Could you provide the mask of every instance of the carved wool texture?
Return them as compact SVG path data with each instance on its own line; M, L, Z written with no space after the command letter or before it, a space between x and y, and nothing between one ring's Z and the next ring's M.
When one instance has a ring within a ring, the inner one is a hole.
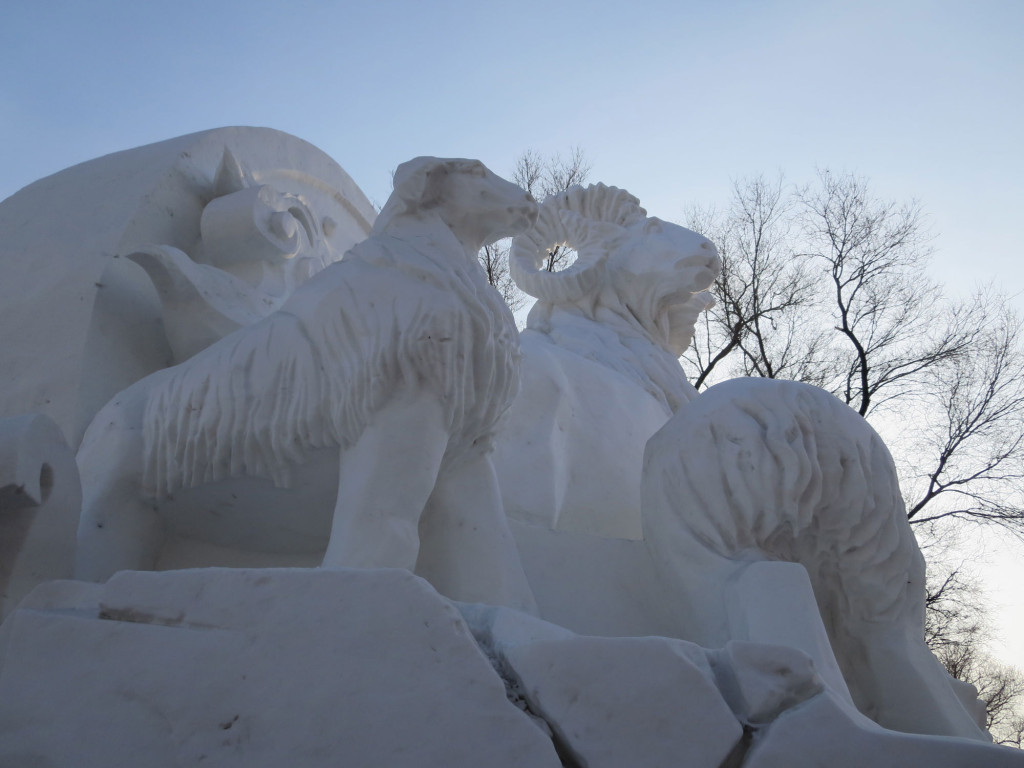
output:
M730 398L728 406L688 422L684 406L671 430L656 438L654 477L660 478L662 502L678 507L677 521L702 545L726 558L754 550L779 560L801 563L806 567L819 600L859 619L884 620L903 614L923 584L923 561L907 522L894 466L881 438L855 413L823 390L793 382L750 380ZM707 462L692 463L666 445L669 439L692 455L715 457L717 471L709 471Z
M610 310L599 312L593 319L571 309L558 308L551 314L555 321L550 323L546 332L558 346L606 367L632 381L665 407L667 415L673 413L697 394L685 377L676 358L662 347L652 342L651 337L628 311L617 312Z
M152 497L240 475L269 477L277 486L289 486L291 465L303 461L307 450L336 446L344 449L356 442L375 412L404 388L433 391L444 407L450 437L444 461L449 465L471 451L487 451L497 423L517 392L519 346L513 318L499 296L472 267L453 267L449 259L389 248L386 237L367 241L297 291L282 310L208 348L186 365L172 370L149 399L144 418L145 460L144 490Z

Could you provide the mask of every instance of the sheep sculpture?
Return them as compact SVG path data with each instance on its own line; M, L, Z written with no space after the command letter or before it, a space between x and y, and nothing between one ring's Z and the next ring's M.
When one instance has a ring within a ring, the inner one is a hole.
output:
M521 289L537 298L523 333L522 388L497 443L496 464L508 514L519 522L611 538L640 539L640 476L645 442L680 406L696 395L677 360L691 341L696 320L712 301L707 289L721 268L716 247L700 234L647 215L636 197L619 188L597 184L572 188L544 200L535 228L513 240L509 269ZM547 272L543 263L549 249L565 243L579 253L573 265L559 272Z
M775 637L756 636L746 611L769 616L769 624L786 626L818 613L854 704L878 724L895 730L987 740L983 709L974 688L949 676L924 643L925 563L907 519L893 461L883 441L861 416L826 391L803 383L766 379L732 379L712 387L684 406L648 443L644 461L643 506L645 541L667 583L677 590L679 612L690 622L689 639L713 648L731 639L777 642ZM813 591L811 609L793 605L790 594L772 594L763 584L791 564L803 565ZM757 599L741 593L752 585L762 593ZM758 576L744 581L744 572L755 566ZM823 667L834 660L820 657L814 660Z
M118 394L94 419L79 450L84 497L76 566L78 577L100 581L118 570L168 567L169 542L197 542L209 552L260 552L289 557L320 551L324 567L397 567L416 571L448 597L532 609L534 604L504 517L489 451L496 424L517 392L519 345L514 319L496 291L489 286L475 256L483 245L530 228L538 207L526 191L494 175L478 161L420 157L398 167L393 191L367 239L299 288L279 311L220 340L179 366L157 372Z

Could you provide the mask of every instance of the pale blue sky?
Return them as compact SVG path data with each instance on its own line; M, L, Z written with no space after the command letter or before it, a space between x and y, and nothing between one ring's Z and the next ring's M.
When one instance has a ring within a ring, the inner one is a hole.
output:
M920 197L935 227L939 274L958 286L995 278L1012 291L1024 291L1015 226L1024 202L1024 154L1020 147L1024 107L1024 3L1019 0L845 2L774 1L701 3L640 0L632 5L601 0L500 3L462 1L304 2L35 0L6 6L0 31L0 199L42 176L102 154L212 127L237 124L273 126L309 140L339 161L373 201L385 201L392 168L418 154L477 156L502 173L525 148L548 152L581 145L593 160L593 178L630 189L654 215L677 220L687 203L724 200L732 179L761 170L807 181L818 165L865 174L887 197Z
M523 150L563 151L578 144L592 159L593 179L630 189L654 215L679 220L689 202L722 202L737 176L782 170L794 181L808 181L818 166L869 176L882 196L921 199L936 233L936 273L956 292L993 279L1024 308L1024 277L1017 229L1024 206L1024 0L954 2L905 0L847 2L776 0L695 3L676 0L471 2L467 0L347 2L52 0L6 0L0 23L0 199L42 176L103 154L225 124L270 126L300 136L335 157L374 202L385 202L392 168L419 154L477 157L504 174ZM1024 660L1024 629L1011 656Z

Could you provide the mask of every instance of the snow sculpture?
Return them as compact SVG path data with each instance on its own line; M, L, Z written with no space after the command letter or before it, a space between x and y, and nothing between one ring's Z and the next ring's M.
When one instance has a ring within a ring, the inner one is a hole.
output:
M209 130L94 159L40 180L0 203L0 266L0 327L18 330L0 345L0 417L39 412L53 418L74 450L94 415L113 395L147 375L169 365L237 325L268 313L265 298L283 302L287 281L298 282L311 257L333 262L369 233L376 212L346 172L325 153L298 138L272 129L236 127ZM127 256L156 248L167 260L157 281L165 307L149 276ZM181 288L171 303L181 308L167 313L167 289ZM219 328L213 318L220 312L232 321Z
M514 269L523 286L541 296L524 336L526 382L501 451L506 495L520 520L506 521L487 448L516 389L518 343L512 320L475 262L480 243L530 227L536 204L474 161L421 158L398 169L395 192L370 232L375 213L340 167L303 141L267 129L219 129L102 158L37 182L0 205L0 322L9 332L0 351L0 418L0 462L0 764L207 764L411 765L772 766L1018 766L1021 753L981 742L972 690L949 679L921 644L921 560L904 520L888 453L862 421L817 389L771 382L732 382L695 397L674 357L687 342L719 261L712 246L694 233L650 219L628 193L599 185L549 200L534 234L517 240ZM537 270L546 247L564 241L579 248L580 263L560 276ZM97 580L126 567L107 582L46 581L11 608L40 579L67 576L76 531L79 573ZM86 488L82 525L73 450L90 419L107 402L78 451ZM642 445L678 411L647 450L642 531L639 508Z
M777 561L775 574L797 562L805 568L836 658L858 708L884 727L902 731L987 739L980 726L984 712L973 688L950 677L924 644L924 561L907 520L892 459L880 437L860 416L825 391L801 383L763 379L736 379L714 386L682 408L648 443L644 464L643 501L645 539L659 569L680 593L679 611L690 621L690 639L713 648L730 639L772 641L765 637L736 637L751 630L743 611L744 573L757 567L761 585L775 577L762 561ZM776 611L778 624L802 620L786 607L787 594L760 596L757 611ZM818 656L816 664L827 668L829 660Z
M0 419L0 619L7 615L36 585L45 580L71 577L81 498L80 481L74 455L55 423L42 414L26 414L21 416Z
M332 232L337 223L329 216L321 220L300 195L282 193L271 184L257 184L226 147L213 186L215 197L203 209L200 224L201 237L194 249L195 261L179 249L168 245L148 245L126 256L147 271L160 298L165 331L176 364L182 362L236 329L248 325L280 308L296 287L340 257L329 248L325 232Z
M533 609L533 601L504 517L488 449L497 423L516 393L518 345L514 320L498 294L488 285L475 256L483 244L526 230L536 218L536 202L520 188L495 176L477 161L419 158L399 166L394 192L379 216L368 240L299 288L280 311L225 338L179 366L152 375L115 397L96 417L79 450L84 494L77 575L98 581L123 568L155 568L164 545L164 523L172 532L229 548L274 552L314 551L330 529L324 566L414 568L449 597Z
M450 602L410 573L395 570L249 569L212 568L156 573L122 571L105 584L49 582L33 592L0 630L0 766L217 766L251 768L363 766L479 768L553 768L560 766L659 768L665 766L787 768L1019 768L1024 761L1020 751L967 740L898 733L881 728L831 696L806 656L789 648L738 642L715 651L664 637L600 638L582 636L510 609Z
M33 593L0 634L4 653L0 679L0 765L5 767L108 768L112 766L252 768L424 767L555 768L562 766L549 736L507 699L502 681L482 655L455 607L421 579L400 570L252 569L211 568L166 572L120 572L104 585L53 581Z
M698 315L711 304L706 289L721 268L716 249L707 239L685 228L648 216L635 197L620 189L599 184L574 188L545 200L535 228L514 240L510 261L512 275L524 291L538 298L523 334L522 392L514 404L497 447L496 462L508 516L524 522L607 537L641 539L640 480L644 444L680 406L695 395L677 361L690 342ZM541 267L549 248L563 243L578 249L578 259L567 269L553 274Z

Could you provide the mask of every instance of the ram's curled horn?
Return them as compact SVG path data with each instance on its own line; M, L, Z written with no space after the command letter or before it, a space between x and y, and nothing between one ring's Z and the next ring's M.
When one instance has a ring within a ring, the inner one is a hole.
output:
M521 290L537 298L557 303L570 302L591 294L601 285L610 240L625 228L646 218L646 211L640 207L638 199L621 189L600 184L585 187L576 186L544 200L535 226L531 231L514 239L510 255L510 273ZM557 272L548 272L542 267L552 248L563 245L573 248L578 252L576 261L567 269Z

